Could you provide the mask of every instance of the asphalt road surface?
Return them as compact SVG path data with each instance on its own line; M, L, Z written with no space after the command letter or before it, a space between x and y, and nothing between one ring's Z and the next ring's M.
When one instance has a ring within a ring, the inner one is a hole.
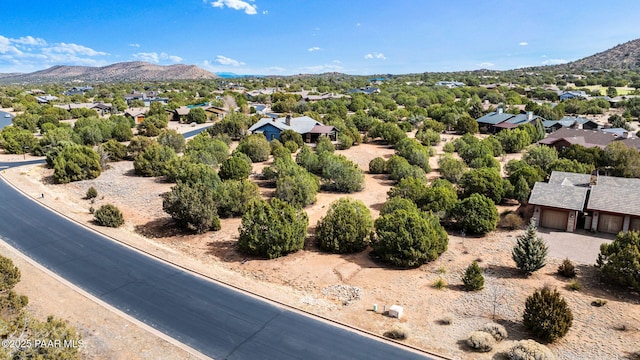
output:
M80 226L26 198L4 182L0 180L0 235L5 241L50 270L95 296L139 320L210 357L220 359L426 359L424 355L324 322L252 297L202 278L130 249ZM15 163L0 163L0 167L17 165Z

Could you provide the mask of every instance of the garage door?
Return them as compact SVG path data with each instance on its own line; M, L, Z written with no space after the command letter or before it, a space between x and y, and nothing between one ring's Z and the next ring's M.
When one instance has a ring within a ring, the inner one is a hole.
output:
M540 225L543 227L553 229L562 230L566 230L568 220L569 212L567 211L557 210L543 209L542 214Z
M598 231L608 233L616 234L622 230L623 224L623 216L608 214L600 214L598 222Z
M640 231L640 218L632 218L630 222L629 230L631 230Z

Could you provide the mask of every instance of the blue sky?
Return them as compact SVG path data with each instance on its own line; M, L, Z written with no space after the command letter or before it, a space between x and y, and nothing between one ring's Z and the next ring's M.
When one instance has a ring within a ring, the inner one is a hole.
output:
M67 0L3 0L0 24L0 73L37 71L56 65L102 66L122 61L144 61L164 65L179 63L194 64L211 71L244 74L286 75L335 71L350 74L396 74L486 69L503 70L573 61L640 37L637 21L640 16L640 0L621 0L613 4L592 0L486 0L482 1L392 0L158 0L71 1Z

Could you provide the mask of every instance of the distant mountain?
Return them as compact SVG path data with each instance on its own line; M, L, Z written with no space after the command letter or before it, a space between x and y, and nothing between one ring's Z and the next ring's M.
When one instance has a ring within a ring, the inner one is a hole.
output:
M121 62L102 67L74 66L65 66L59 65L43 70L25 74L0 74L0 82L7 83L46 83L78 80L85 81L102 81L106 82L121 81L153 81L211 79L219 77L210 72L193 65L175 64L177 65L164 66L143 62Z
M558 65L554 66L559 69L586 70L606 69L610 70L617 69L636 69L640 68L640 39L636 39L616 46L608 50L586 57L582 59L565 64Z

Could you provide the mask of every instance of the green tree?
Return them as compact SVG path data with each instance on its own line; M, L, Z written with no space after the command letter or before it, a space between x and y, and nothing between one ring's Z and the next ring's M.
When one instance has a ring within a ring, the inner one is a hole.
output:
M95 199L98 195L98 193L94 186L92 186L87 190L86 195L86 199Z
M523 176L519 176L518 179L514 185L513 195L514 199L518 200L522 204L526 204L529 198L531 190L527 182Z
M548 342L553 342L561 338L566 335L572 325L573 317L572 312L564 299L557 290L553 290L548 287L544 287L536 291L526 299L525 310L523 316L523 325L537 337Z
M247 125L250 121L249 117L241 113L231 112L223 120L216 122L210 127L207 130L211 136L217 136L215 135L225 134L232 138L236 140L242 138L245 134L247 130L248 126Z
M320 248L326 251L334 253L351 253L363 251L368 245L373 228L373 222L370 211L362 201L346 198L341 198L331 204L327 213L318 223L316 229L316 238Z
M460 180L466 169L466 164L462 160L454 158L451 154L446 154L441 156L438 160L439 171L443 178L453 183L456 183Z
M79 145L70 145L62 148L53 161L54 172L53 177L55 183L68 183L74 181L86 180L95 178L99 176L102 170L100 163L100 158L97 152L88 147Z
M101 226L111 227L116 228L124 224L124 219L122 214L120 210L115 206L111 204L105 204L100 207L94 214L94 219L97 224Z
M133 137L133 132L130 126L127 124L123 122L118 122L113 126L112 135L115 140L122 142L126 141L130 141Z
M193 161L210 165L215 166L219 164L229 156L229 146L223 141L221 139L213 138L206 133L200 133L190 140L186 145L185 155Z
M20 281L21 275L20 271L17 266L14 265L13 261L9 258L0 255L0 291L4 292L11 289Z
M335 147L328 136L320 136L318 139L315 150L317 154L322 154L320 153L327 152L331 153L335 152Z
M213 194L219 216L223 218L241 216L247 212L255 201L260 199L260 194L258 185L248 180L245 179L241 180L227 180L219 184L214 190Z
M479 132L479 127L477 121L471 117L469 115L465 114L457 120L455 128L456 132L460 134L475 134Z
M434 215L417 210L409 210L399 209L381 216L374 222L376 237L372 244L374 256L387 263L400 267L416 267L435 259L447 249L448 241L447 233Z
M177 169L174 179L168 179L178 183L183 183L189 186L198 183L202 183L209 187L214 188L220 184L221 180L213 167L206 164L187 161L178 161Z
M206 122L207 120L207 115L205 111L205 110L200 107L196 107L191 109L190 110L186 117L186 121L189 123L193 123L202 124Z
M522 271L528 276L546 265L546 257L548 252L548 248L544 240L538 236L537 229L533 219L532 219L524 234L517 237L516 241L517 241L512 251L512 257L518 269Z
M240 234L238 242L238 247L241 252L271 259L283 256L289 253L297 251L303 248L308 224L308 217L304 211L278 199L273 199L269 202L262 200L256 201L252 207L243 215L241 225L239 229Z
M433 212L442 221L448 220L450 217L458 202L458 197L456 189L449 181L442 179L437 179L427 188L423 202L418 205L424 210Z
M466 233L483 235L495 230L499 218L499 214L492 200L484 195L480 194L473 194L458 203L452 213L454 218L457 222L458 226Z
M487 196L496 203L498 203L503 199L505 192L503 180L498 171L492 168L481 168L477 169L473 169L463 174L459 182L459 185L462 190L462 197L468 197L474 194L481 194Z
M636 178L640 177L640 152L636 149L628 146L621 142L613 142L608 145L605 150L606 158L610 167L611 175L615 176Z
M163 129L158 136L157 140L160 145L167 146L173 149L176 153L181 153L185 148L185 139L183 135L172 129Z
M615 240L609 244L605 243L601 244L596 266L600 269L601 273L606 280L623 286L632 288L637 291L640 290L640 231L629 231L627 232L618 234Z
M266 161L269 157L271 150L269 143L263 134L253 134L242 139L235 150L244 153L254 162L261 162Z
M428 191L426 178L418 178L410 176L402 179L386 193L388 198L399 197L408 199L420 206L426 202L427 191Z
M386 173L386 161L381 157L377 157L373 159L372 159L369 164L369 173L372 174L382 174Z
M312 204L316 202L316 196L320 186L319 181L316 176L308 172L298 165L293 163L293 166L301 169L278 177L276 181L276 191L274 192L274 196L287 202L295 206L303 207Z
M288 129L283 131L280 134L280 142L284 144L289 141L292 141L297 144L296 150L304 145L302 135L293 130Z
M163 210L172 217L177 224L181 227L197 233L204 233L210 230L220 230L220 224L216 204L213 197L213 189L209 186L203 183L197 183L191 184L179 183L170 190L170 192L163 194Z
M521 151L531 144L531 140L528 133L524 130L516 128L517 129L508 129L501 131L495 135L500 142L505 152L510 153L515 153Z
M231 156L222 162L220 169L218 174L222 180L226 180L230 179L237 180L247 179L249 175L251 167L243 159L238 156Z
M127 152L130 158L134 159L148 148L154 144L157 144L156 140L148 137L142 136L137 136L132 138L127 148Z
M102 150L106 153L111 161L120 161L127 157L127 146L119 142L114 139L111 139L101 145Z
M134 159L133 165L135 174L147 177L169 176L177 171L176 167L178 158L178 156L172 148L155 143L144 151Z
M542 169L546 171L549 165L554 161L558 159L558 152L554 147L541 145L537 145L529 148L523 156L522 160L529 165L533 166L537 166Z
M322 177L324 186L329 190L347 193L361 191L364 187L364 173L357 165L342 155L337 155L327 152L320 153L320 161L322 168Z
M463 283L465 290L470 291L476 291L481 290L484 286L484 277L481 269L477 261L473 261L473 263L466 268L465 273L462 278Z

